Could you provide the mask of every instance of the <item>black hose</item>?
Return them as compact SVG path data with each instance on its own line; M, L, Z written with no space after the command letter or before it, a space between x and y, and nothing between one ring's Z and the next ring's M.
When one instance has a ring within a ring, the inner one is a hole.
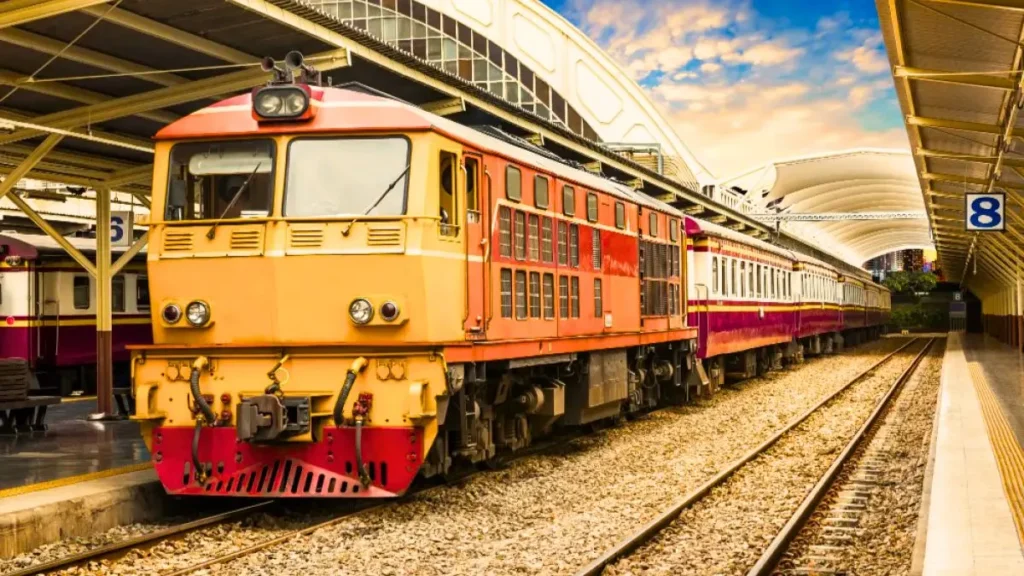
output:
M194 469L194 474L196 481L202 483L205 479L206 474L205 469L199 459L198 453L199 449L199 444L202 427L201 423L197 420L194 430L191 447L192 455L192 461Z
M363 462L362 453L361 435L362 435L363 422L361 418L357 418L355 424L355 442L356 464L357 470L359 475L360 481L364 487L369 485L371 480Z
M190 389L192 394L195 399L197 405L207 421L208 425L214 425L217 419L213 411L202 395L199 386L200 369L194 366L191 371L190 382Z
M343 415L344 407L355 381L357 373L350 369L347 373L343 386L335 405L333 415L334 421L337 426L341 426L344 420Z

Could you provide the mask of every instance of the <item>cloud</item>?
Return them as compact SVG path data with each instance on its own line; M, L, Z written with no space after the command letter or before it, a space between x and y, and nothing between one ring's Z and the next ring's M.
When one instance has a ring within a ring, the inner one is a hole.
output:
M882 40L880 35L873 35L867 39L859 46L850 50L840 51L835 54L835 58L841 61L850 62L858 71L870 74L879 74L889 71L889 62L882 46Z

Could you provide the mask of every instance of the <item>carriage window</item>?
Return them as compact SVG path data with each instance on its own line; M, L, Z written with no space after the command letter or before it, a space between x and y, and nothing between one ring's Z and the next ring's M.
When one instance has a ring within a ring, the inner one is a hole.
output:
M671 242L676 242L678 239L678 221L674 220L669 220L669 234Z
M521 173L519 169L511 165L506 167L506 197L510 200L518 202L520 201L522 192L521 187Z
M442 151L440 155L438 196L439 195L439 216L441 224L440 231L443 236L457 236L459 222L456 198L456 180L457 158L455 154Z
M648 234L653 237L658 237L658 224L657 213L651 211L649 218L649 229Z
M740 286L739 277L739 267L736 260L730 259L731 284L730 287L730 295L735 296L739 295Z
M138 275L136 278L136 308L139 310L150 310L150 301L148 279L147 275Z
M755 272L756 278L756 282L755 297L760 298L762 297L762 268L760 264L756 264Z
M748 263L747 267L748 275L747 285L747 289L746 295L750 297L755 297L755 267L753 263Z
M558 221L558 242L557 246L558 254L558 264L564 266L568 265L568 227L566 223L562 221Z
M575 268L579 267L579 230L578 225L572 224L569 228L569 249L570 265Z
M540 273L536 272L530 272L529 285L530 318L540 318L541 314L541 298Z
M549 206L549 181L546 177L538 175L534 179L534 199L536 208L547 209Z
M552 241L553 243L552 220L550 217L544 217L541 224L541 258L543 262L553 262Z
M465 158L466 176L466 202L468 211L479 212L478 201L478 192L479 162L474 158Z
M271 212L274 187L275 145L271 140L247 140L242 141L177 144L171 150L165 219L175 221L226 218L267 217ZM401 166L405 166L403 156Z
M573 187L567 185L563 187L562 206L564 214L568 216L575 216L575 191Z
M555 317L554 308L554 276L550 273L545 273L543 277L543 296L544 318L547 319L552 319Z
M527 315L527 300L526 275L525 271L520 270L515 272L515 288L516 320L526 319Z
M569 315L569 296L568 277L564 275L559 277L559 312L560 318L568 319Z
M90 277L82 275L75 275L73 278L73 304L75 309L85 310L89 308L91 300L91 294Z
M500 288L501 304L501 316L504 318L512 318L512 273L510 269L505 268L500 270L500 278L501 284Z
M746 262L741 261L739 267L740 282L739 297L747 297L747 269Z
M499 230L499 254L504 257L511 257L511 211L508 207L502 206L498 210Z
M580 318L579 285L579 279L576 275L570 278L571 282L571 314L572 318Z
M718 294L719 288L719 270L718 257L714 256L712 259L711 269L712 283L711 292L714 294Z
M125 312L125 279L123 275L118 275L111 278L112 286L111 294L112 302L112 312Z
M284 212L285 216L391 216L405 214L410 167L410 143L405 137L345 137L341 138L309 138L294 140L289 144L287 175L285 185ZM272 193L272 182L268 188Z
M525 213L517 210L514 215L514 250L515 260L526 260L526 232Z
M598 219L598 196L594 193L587 193L587 219L591 222L596 222Z
M529 217L528 241L529 247L529 259L535 261L540 260L540 254L539 245L540 241L539 226L539 216L532 214Z
M625 222L625 208L624 204L620 202L616 202L615 207L615 224L616 228L620 229L624 229L626 225Z

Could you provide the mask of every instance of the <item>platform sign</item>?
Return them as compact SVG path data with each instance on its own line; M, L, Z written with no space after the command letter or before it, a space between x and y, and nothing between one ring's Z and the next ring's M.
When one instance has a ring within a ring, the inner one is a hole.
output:
M132 213L127 211L111 211L111 246L130 246L134 243L133 228L133 220Z
M970 193L966 196L966 231L1005 231L1005 193Z

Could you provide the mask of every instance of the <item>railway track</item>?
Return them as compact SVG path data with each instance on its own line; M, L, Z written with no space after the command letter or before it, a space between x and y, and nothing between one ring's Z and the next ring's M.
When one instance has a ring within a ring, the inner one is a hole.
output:
M834 392L791 421L775 434L735 461L652 520L576 572L576 576L596 576L651 544L685 512L693 508L743 469L756 461L811 417L838 400L858 383L866 380L881 367L894 359L902 352L923 340L915 338L855 376ZM847 463L903 385L911 376L934 343L934 339L928 339L909 365L885 392L867 419L849 441L825 473L805 497L796 510L747 574L753 576L772 574L787 548L827 493L845 463ZM867 478L873 471L867 459L864 470ZM648 558L639 562L644 570L652 563ZM839 526L837 532L842 533L844 527ZM855 501L848 508L856 506Z

